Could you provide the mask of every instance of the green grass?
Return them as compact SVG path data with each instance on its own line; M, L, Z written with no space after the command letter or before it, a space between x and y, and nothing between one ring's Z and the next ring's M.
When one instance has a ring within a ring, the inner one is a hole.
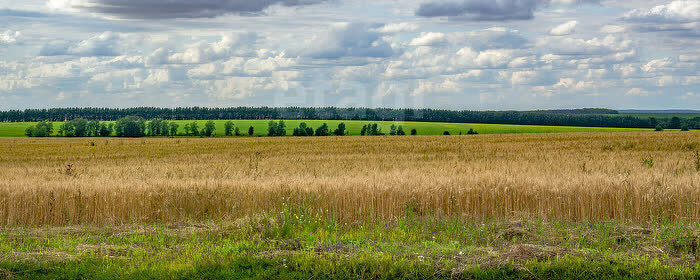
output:
M629 116L641 118L648 118L653 117L659 119L664 119L668 118L669 119L673 117L678 117L684 119L691 119L696 117L700 117L700 113L621 113L618 115L623 116Z
M523 219L509 222L480 222L465 220L411 218L388 223L368 222L356 225L342 225L321 220L302 210L241 221L162 225L126 225L102 228L82 227L5 228L0 231L0 278L23 279L354 279L419 279L438 278L461 279L696 279L700 274L700 264L697 260L697 236L694 231L699 225L692 222L652 223L639 227L617 222L559 222Z
M649 131L652 129L620 128L582 127L558 126L520 125L488 124L448 123L421 122L357 121L315 120L286 120L287 130L287 134L291 135L294 127L298 127L299 123L304 122L309 126L315 129L326 122L330 128L331 132L336 128L339 123L344 122L346 125L350 135L360 135L360 130L364 124L374 123L378 123L384 133L388 134L390 129L391 124L402 125L406 133L410 134L411 129L416 129L419 135L441 135L444 131L448 131L455 136L461 132L465 134L471 127L481 134L539 133L572 132L620 132L643 131ZM254 126L255 135L267 135L268 120L232 120L235 126L239 127L240 132L247 135L249 126ZM19 137L24 136L25 129L34 123L0 123L0 137ZM224 134L224 124L227 120L216 120L216 134L220 136ZM194 121L175 121L180 124L179 133L184 133L184 125ZM197 120L200 130L206 122L206 120ZM54 131L57 131L60 122L54 122Z

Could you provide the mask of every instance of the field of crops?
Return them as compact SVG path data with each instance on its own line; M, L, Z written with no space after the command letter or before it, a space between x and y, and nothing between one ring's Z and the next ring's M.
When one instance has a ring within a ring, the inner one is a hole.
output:
M413 122L400 122L382 121L378 122L366 121L309 120L301 121L297 120L285 120L287 127L287 134L291 135L294 127L298 127L299 123L304 122L311 127L317 128L324 123L328 124L332 131L338 124L342 122L346 124L349 131L349 135L360 135L360 131L363 125L371 123L378 123L384 133L388 134L391 124L402 125L406 133L409 133L411 129L416 129L419 135L442 135L444 131L448 131L452 134L466 133L471 127L481 134L539 133L572 132L615 132L648 131L652 129L616 128L588 127L547 126L527 125L483 124L449 123ZM239 127L241 133L246 134L250 126L254 127L255 135L267 135L268 120L233 120L235 126ZM25 129L34 123L0 123L0 137L24 137ZM216 120L216 134L220 136L224 134L224 126L225 120ZM178 133L184 133L184 125L195 121L175 121L180 125ZM206 123L206 120L198 120L197 123L200 128ZM55 133L61 123L55 121L54 126Z
M0 138L0 274L29 279L41 276L38 272L77 277L198 279L214 277L303 278L424 278L441 277L503 279L529 277L545 279L570 275L570 279L688 279L699 276L698 242L700 235L700 132L663 132L422 136L332 137L153 138L133 139L101 138Z

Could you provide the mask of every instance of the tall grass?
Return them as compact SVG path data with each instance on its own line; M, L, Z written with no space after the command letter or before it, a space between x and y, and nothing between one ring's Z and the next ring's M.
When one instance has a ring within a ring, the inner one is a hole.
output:
M610 219L631 221L700 219L700 172L696 171L694 150L700 138L697 132L667 132L663 133L604 133L513 135L366 137L262 138L204 139L40 139L12 138L0 139L0 225L9 226L19 225L114 224L137 222L167 222L201 220L234 219L256 215L262 212L277 213L295 208L343 223L356 223L369 220L388 220L408 216L457 217L468 219L491 219L526 215L545 219L590 220ZM649 166L640 159L654 157L654 166Z

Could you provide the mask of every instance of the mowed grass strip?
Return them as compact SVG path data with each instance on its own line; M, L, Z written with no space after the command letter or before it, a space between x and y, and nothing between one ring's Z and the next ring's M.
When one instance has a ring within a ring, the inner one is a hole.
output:
M328 120L285 120L288 135L292 135L293 128L298 127L301 122L305 122L309 126L316 129L326 122L332 132L341 122L346 124L349 135L359 135L363 124L378 123L383 132L389 134L391 124L402 125L405 132L409 134L412 129L416 129L419 135L442 135L446 130L455 135L461 133L465 134L471 128L482 134L540 133L577 132L622 132L649 131L653 129L623 128L591 127L557 126L523 125L493 124L459 123L412 122L374 121L350 121ZM254 135L266 136L269 120L231 120L239 129L241 133L246 135L250 126L254 127ZM0 123L0 137L24 137L26 128L37 123L23 122L21 123ZM224 135L224 124L228 120L215 120L217 137ZM194 120L179 120L175 122L180 125L178 133L184 133L184 125L196 121ZM62 122L54 122L54 135L57 131ZM196 120L201 130L207 120Z

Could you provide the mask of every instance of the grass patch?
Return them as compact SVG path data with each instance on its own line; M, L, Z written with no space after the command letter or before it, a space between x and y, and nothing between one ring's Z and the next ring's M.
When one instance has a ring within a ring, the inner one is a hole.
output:
M326 222L318 223L312 219L266 224L272 217L266 218L187 224L135 225L108 227L9 228L0 231L1 248L0 275L14 279L238 279L418 279L440 278L461 279L694 279L700 271L696 252L675 245L678 239L697 238L697 223L661 223L634 226L618 222L557 222L526 219L478 222L456 219L402 219L389 224L371 222L349 226Z

